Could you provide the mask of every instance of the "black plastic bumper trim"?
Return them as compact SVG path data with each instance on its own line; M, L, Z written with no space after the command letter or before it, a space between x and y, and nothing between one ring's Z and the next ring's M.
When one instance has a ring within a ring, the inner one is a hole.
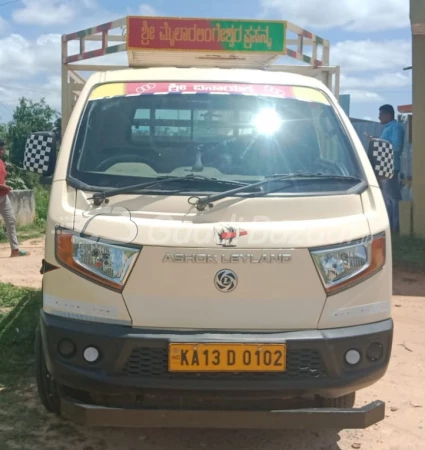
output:
M249 429L332 429L336 430L349 429L365 429L385 419L385 403L381 401L375 401L360 408L343 409L333 408L322 408L264 411L247 411L163 410L131 409L112 408L75 403L67 399L62 399L61 408L62 415L74 422L85 426L108 427L172 428Z
M381 322L353 327L328 330L311 330L276 333L219 333L203 332L180 334L171 331L161 333L114 325L87 323L53 316L41 312L40 325L46 363L49 371L59 383L68 387L84 391L108 394L117 393L143 394L147 391L154 392L162 391L186 393L191 392L249 392L250 397L256 393L283 395L318 395L326 397L339 397L366 387L383 377L387 369L391 352L393 328L393 323L391 319ZM180 377L162 377L153 372L149 376L142 374L138 375L126 374L124 368L134 349L140 347L166 351L170 342L182 341L205 342L219 342L221 339L230 342L261 342L286 343L289 352L307 349L320 352L326 370L325 376L301 378L295 376L284 379L236 379L223 377L219 379ZM382 342L385 349L385 355L380 361L372 363L365 358L355 367L347 367L343 360L343 355L348 348L359 348L364 352L367 346L375 340ZM79 353L72 359L61 358L57 351L57 343L64 338L70 339L76 343ZM81 349L88 345L95 345L101 350L102 358L99 363L89 365L83 361Z

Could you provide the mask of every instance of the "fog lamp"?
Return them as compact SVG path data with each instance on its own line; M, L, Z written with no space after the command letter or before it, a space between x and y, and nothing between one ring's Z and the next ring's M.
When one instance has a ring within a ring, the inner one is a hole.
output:
M92 347L87 347L84 351L84 355L83 353L84 358L87 362L92 363L96 362L99 358L100 355L98 349L94 347L90 346Z
M345 355L345 359L348 364L353 366L358 364L360 362L361 356L359 351L354 349L350 349Z

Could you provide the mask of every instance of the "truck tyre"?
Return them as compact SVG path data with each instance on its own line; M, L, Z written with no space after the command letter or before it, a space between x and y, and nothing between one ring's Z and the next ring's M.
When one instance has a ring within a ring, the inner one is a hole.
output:
M40 399L43 405L48 412L60 415L60 397L57 385L56 383L48 371L45 360L42 345L41 332L37 328L35 340L35 364L37 388Z
M354 392L344 396L336 398L332 398L316 397L316 404L318 407L331 408L353 408L355 403L356 393Z

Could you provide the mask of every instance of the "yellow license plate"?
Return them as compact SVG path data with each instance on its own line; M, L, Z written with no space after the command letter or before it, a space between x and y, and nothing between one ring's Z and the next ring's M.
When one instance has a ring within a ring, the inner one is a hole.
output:
M169 345L169 372L284 372L286 369L286 344L198 344L174 343Z

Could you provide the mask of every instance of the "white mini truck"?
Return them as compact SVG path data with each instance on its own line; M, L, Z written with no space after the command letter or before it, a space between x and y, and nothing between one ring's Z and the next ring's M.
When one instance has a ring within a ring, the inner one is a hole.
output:
M36 340L37 379L40 398L47 410L88 425L168 427L263 428L365 428L383 419L386 405L380 400L355 408L355 393L383 378L389 364L393 332L391 313L392 272L389 222L379 184L393 176L392 146L375 138L366 152L328 83L340 70L328 66L329 42L286 22L131 17L63 37L63 134L60 146L53 132L35 132L28 138L23 165L51 184L43 275L43 303ZM79 65L77 61L127 50L131 68ZM284 54L310 65L281 66L272 62ZM79 40L79 53L69 56L66 43ZM86 81L77 70L95 71ZM102 49L84 48L101 40ZM303 45L312 47L312 57L304 54ZM124 33L112 34L114 29L124 26ZM322 60L317 54L319 46L324 47ZM286 39L289 32L296 33L296 39Z

